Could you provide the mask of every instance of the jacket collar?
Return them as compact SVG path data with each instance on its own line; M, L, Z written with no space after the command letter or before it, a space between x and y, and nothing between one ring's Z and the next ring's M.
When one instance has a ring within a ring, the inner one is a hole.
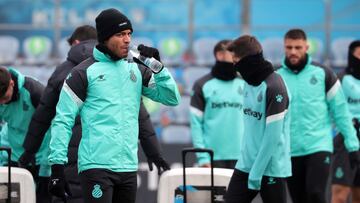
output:
M296 74L300 73L302 71L308 67L312 62L312 60L311 55L310 57L307 53L307 57L305 65L302 66L304 67L293 69L295 68L291 68L287 65L286 60L286 59L285 57L282 63L282 67L284 67L288 70Z

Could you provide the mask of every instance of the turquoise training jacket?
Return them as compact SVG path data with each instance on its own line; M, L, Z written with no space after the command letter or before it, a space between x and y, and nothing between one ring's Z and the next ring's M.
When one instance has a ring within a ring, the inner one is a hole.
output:
M356 119L360 120L360 80L356 78L349 74L348 74L343 77L342 82L343 91L345 96L345 98L348 104L350 113L351 114L351 118L358 118Z
M0 119L0 146L4 147L8 147L9 145L7 133L7 123L5 121L1 121ZM7 164L8 159L8 155L5 151L1 151L0 154L0 166L5 166L3 165Z
M208 148L214 150L214 160L237 160L240 154L240 140L243 133L243 116L241 113L243 105L243 95L244 81L239 78L227 81L221 80L216 78L209 73L196 81L193 87L193 92L191 97L190 110L190 115L191 133L194 147L199 148ZM208 154L204 153L197 153L198 161L200 165L211 162Z
M67 163L67 149L71 134L71 129L74 123L76 115L80 114L82 125L82 138L79 145L78 158L79 172L94 168L108 169L115 172L129 172L136 171L138 167L137 150L138 152L138 118L141 95L148 97L155 101L160 102L166 105L175 106L180 102L180 95L176 84L166 67L159 74L153 74L150 69L124 59L114 61L96 48L94 48L92 57L84 61L73 69L64 83L56 110L56 115L52 122L49 160L51 164L63 164Z
M236 169L249 174L248 184L248 188L254 190L260 190L263 176L282 178L291 176L290 138L289 135L290 120L289 109L289 98L286 86L281 77L276 73L272 73L258 86L252 86L245 82L244 93L244 102L242 112L244 116L244 134L242 139L240 148L241 152L238 161L236 165Z
M6 137L2 137L1 140L7 140L9 146L12 150L12 156L11 161L17 162L19 158L24 151L23 144L28 128L32 116L40 100L40 98L44 88L42 84L36 80L32 78L23 75L15 69L9 68L12 78L16 84L14 87L14 91L13 96L10 102L6 104L0 104L0 120L7 122L7 132L3 132L1 136L8 136ZM47 134L39 150L36 154L36 165L46 165L48 164L47 160L50 135ZM49 176L44 174L41 176ZM50 174L47 171L46 174Z
M352 125L351 119L346 100L339 81L333 71L314 62L308 56L308 61L305 67L299 73L295 73L286 66L284 62L278 71L286 83L292 97L291 108L291 125L290 129L291 145L291 150L292 156L303 156L319 152L333 152L332 123L331 116L337 127L345 138L345 146L349 152L359 150L359 142L356 136L356 132Z

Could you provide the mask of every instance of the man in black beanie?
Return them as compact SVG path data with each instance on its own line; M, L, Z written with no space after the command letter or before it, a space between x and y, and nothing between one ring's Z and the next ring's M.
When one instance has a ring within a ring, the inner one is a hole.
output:
M76 28L68 40L71 49L69 50L67 60L58 66L49 79L46 87L41 97L40 102L31 119L23 145L25 151L18 160L20 167L25 167L29 165L35 154L39 149L44 139L46 133L50 127L52 119L55 117L56 109L56 105L58 101L63 82L72 69L83 61L92 56L93 47L97 44L97 32L94 26L84 25ZM158 169L158 173L169 168L168 164L162 157L158 141L148 113L141 102L139 116L139 138L140 144L148 160L150 171L152 170L152 164L154 163ZM74 125L72 129L72 135L68 149L68 162L65 167L64 171L65 177L68 182L72 196L67 198L67 203L74 203L83 202L82 193L78 172L77 164L79 143L81 138L81 126L80 117L77 117ZM51 202L62 202L63 198L54 198ZM51 186L50 190L55 195L57 194ZM44 190L48 191L48 185L45 184Z
M107 9L99 14L99 15L96 19L96 27L98 38L99 43L103 43L113 35L124 30L129 30L133 32L132 26L130 20L124 15L117 10L115 9Z
M166 68L154 75L149 68L126 59L128 54L133 29L128 18L115 9L108 9L101 12L96 19L96 26L99 44L93 49L93 56L74 67L63 84L56 110L56 115L52 122L51 134L56 136L51 136L49 161L52 166L51 182L53 191L58 196L64 196L69 193L63 170L64 166L68 161L66 156L71 133L71 128L75 121L76 116L80 114L82 126L82 135L78 152L78 167L84 202L90 203L95 202L107 203L116 202L122 202L131 203L136 201L138 158L137 158L139 126L138 119L142 95L166 105L174 106L179 103L180 97L176 83ZM140 54L147 57L153 57L160 60L158 50L154 48L143 46L138 47Z
M344 140L341 134L337 134L334 139L334 163L332 166L332 203L347 203L350 195L353 203L360 203L360 168L356 167L352 169L348 154L345 147ZM356 40L350 44L348 52L348 66L345 70L345 74L341 77L342 87L349 109L358 138L359 140L360 116L360 46L360 40Z

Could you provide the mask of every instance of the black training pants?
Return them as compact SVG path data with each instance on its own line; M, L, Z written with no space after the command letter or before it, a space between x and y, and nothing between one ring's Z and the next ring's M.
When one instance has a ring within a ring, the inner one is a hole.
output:
M288 177L288 186L291 197L294 203L328 203L327 199L326 194L329 178L331 166L331 152L318 152L316 153L299 157L292 157L292 177Z
M84 202L89 203L135 203L137 186L137 172L114 172L109 170L103 169L90 169L80 173L80 182L82 187Z
M225 199L227 203L250 203L256 196L260 192L261 197L264 203L286 203L286 189L285 185L286 179L284 178L278 178L263 176L260 191L252 190L248 189L248 178L249 174L240 171L235 169L230 181L227 193Z

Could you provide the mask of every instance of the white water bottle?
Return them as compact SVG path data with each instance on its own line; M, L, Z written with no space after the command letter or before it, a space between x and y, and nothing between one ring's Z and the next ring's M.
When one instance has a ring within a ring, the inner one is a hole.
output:
M149 58L150 57L146 57L142 55L141 56L137 48L139 46L133 45L129 47L129 51L132 56L136 58L140 61L146 66L152 70L155 74L160 72L163 68L164 67L162 63L153 57Z

